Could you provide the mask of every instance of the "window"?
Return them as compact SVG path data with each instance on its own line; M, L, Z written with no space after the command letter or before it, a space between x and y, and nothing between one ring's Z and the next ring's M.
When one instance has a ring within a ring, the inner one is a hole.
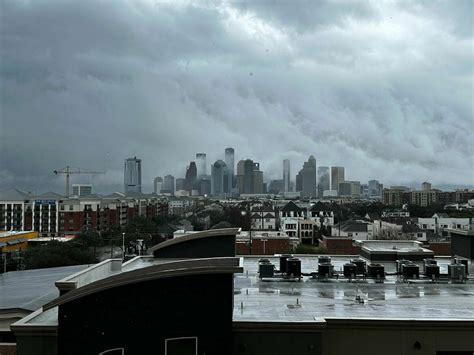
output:
M69 211L73 211L73 205L69 205Z
M180 338L171 338L165 340L165 355L198 355L198 346L197 337L182 337Z

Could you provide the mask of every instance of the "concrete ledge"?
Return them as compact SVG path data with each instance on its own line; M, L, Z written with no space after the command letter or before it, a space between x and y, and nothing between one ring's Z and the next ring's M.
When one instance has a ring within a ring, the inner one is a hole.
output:
M108 259L103 261L76 273L55 282L55 285L59 290L61 294L75 289L104 278L107 277L116 272L121 271L121 267L122 259Z
M149 248L149 252L152 253L158 250L169 247L169 246L181 243L192 240L196 240L204 238L220 236L237 235L241 230L241 228L224 228L222 229L212 229L200 232L198 232L183 236L172 239L166 241Z

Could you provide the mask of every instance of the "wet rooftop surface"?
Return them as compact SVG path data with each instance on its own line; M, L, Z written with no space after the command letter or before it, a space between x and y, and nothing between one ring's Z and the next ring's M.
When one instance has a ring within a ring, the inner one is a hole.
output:
M9 309L18 308L33 311L39 308L59 296L59 292L55 285L56 281L82 270L86 269L90 265L79 265L75 266L69 266L52 268L17 271L8 272L0 275L0 309Z
M235 321L313 321L317 318L424 319L474 319L474 282L472 278L465 283L451 284L447 279L441 280L437 283L421 280L414 280L409 283L405 283L394 275L387 276L385 283L377 283L369 279L349 282L345 279L330 279L325 281L305 275L300 281L277 278L260 280L257 273L259 258L244 258L244 274L235 274L234 289L234 308L233 317ZM316 272L318 262L317 257L301 256L302 273ZM335 266L335 271L342 271L342 265L350 261L351 257L333 257L332 261ZM450 258L437 258L441 274L446 273ZM387 272L394 272L396 267L394 262L383 263ZM279 259L273 257L269 260L279 269ZM471 278L474 272L474 268L471 263L469 266ZM356 296L360 297L363 301L356 300Z

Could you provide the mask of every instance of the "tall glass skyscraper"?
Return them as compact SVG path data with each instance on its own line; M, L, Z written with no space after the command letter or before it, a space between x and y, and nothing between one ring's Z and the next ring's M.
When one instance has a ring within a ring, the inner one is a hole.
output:
M300 172L301 174L301 181L302 185L301 196L303 198L309 198L316 197L316 189L317 185L316 176L316 159L311 155L308 160L308 161L304 163L303 168Z
M197 176L198 178L202 178L203 176L207 174L206 155L205 153L197 153L196 156Z
M290 192L290 162L288 159L284 159L286 160L283 160L283 191L286 192Z
M124 189L125 193L132 192L141 193L142 184L142 180L141 159L133 158L129 158L125 160L124 165Z
M331 167L331 190L333 190L338 191L338 195L339 193L339 184L345 181L345 172L344 167L340 167L335 166Z
M234 159L234 148L226 148L225 151L225 162L227 169L227 191L225 192L232 192L232 188L235 187L235 183L234 166L235 166Z
M329 167L326 167L322 166L317 168L317 183L318 197L321 198L324 196L324 191L326 190L330 190L330 176Z
M211 194L215 196L219 196L227 192L224 190L225 184L226 173L227 171L226 165L223 160L218 160L211 166Z

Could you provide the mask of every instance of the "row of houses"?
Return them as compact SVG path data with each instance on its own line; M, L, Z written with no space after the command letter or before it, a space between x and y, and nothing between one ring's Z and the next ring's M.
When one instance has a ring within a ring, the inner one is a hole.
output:
M331 237L344 237L351 238L355 240L369 240L373 239L384 240L416 240L424 242L432 240L447 239L449 229L464 230L469 230L472 223L471 218L451 218L445 213L436 213L430 218L421 218L398 215L394 216L389 215L378 217L368 214L363 219L349 220L336 224L331 230Z

